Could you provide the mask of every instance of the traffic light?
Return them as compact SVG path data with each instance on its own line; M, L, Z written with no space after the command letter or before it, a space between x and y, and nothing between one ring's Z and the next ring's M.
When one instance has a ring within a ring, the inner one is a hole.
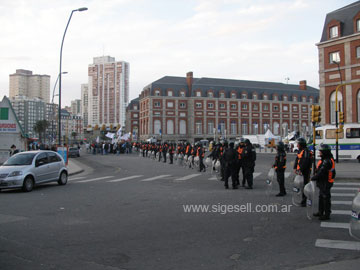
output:
M311 118L312 122L318 123L321 122L321 107L318 105L312 105L312 111Z
M339 133L343 133L344 129L343 131L344 123L344 114L343 112L339 112L339 127L338 131Z

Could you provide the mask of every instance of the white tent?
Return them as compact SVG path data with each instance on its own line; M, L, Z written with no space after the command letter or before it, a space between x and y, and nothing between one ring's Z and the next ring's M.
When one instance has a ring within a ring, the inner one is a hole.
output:
M265 134L265 138L271 140L271 139L275 139L279 136L275 136L270 130L271 129L268 129Z

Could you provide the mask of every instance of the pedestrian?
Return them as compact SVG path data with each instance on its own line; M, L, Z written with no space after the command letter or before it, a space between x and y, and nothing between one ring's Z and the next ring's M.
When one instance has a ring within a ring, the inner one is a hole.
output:
M232 188L237 190L238 186L236 174L236 166L238 158L238 154L236 150L234 148L234 142L231 142L228 147L225 151L223 155L224 173L225 189L229 188L228 182L230 175L232 179Z
M256 153L255 149L249 140L250 139L245 139L244 143L245 145L244 149L242 153L242 161L244 174L247 185L246 189L252 189L253 187L253 174L255 166L256 157ZM245 181L242 182L245 184Z
M320 155L321 160L317 163L315 174L311 179L312 181L316 181L316 184L320 191L319 195L319 199L318 212L313 215L319 218L321 220L329 220L331 212L331 189L333 185L336 174L335 167L335 162L333 156L331 152L331 148L326 144L321 144L319 149Z
M19 153L19 151L14 144L10 147L10 154L9 152L10 156L16 155L15 154Z
M295 160L294 165L294 170L295 174L298 174L303 176L304 182L304 186L308 183L310 179L312 160L312 155L307 146L305 139L301 137L300 137L296 140L299 151ZM301 207L306 207L306 201L307 199L303 192L302 197Z
M236 166L236 172L237 184L240 185L240 176L239 174L242 167L242 153L244 149L244 143L245 139L244 138L240 138L240 141L237 147L236 146L236 150L238 153L238 160ZM245 184L244 180L245 182L244 172L243 175L243 187ZM245 171L243 170L242 170L243 172Z
M275 162L273 166L276 172L277 176L277 180L279 184L279 186L280 192L275 196L279 197L284 196L286 195L285 184L285 175L284 177L286 166L286 156L285 147L283 142L279 142L276 147L277 151L277 153L275 157Z
M200 143L197 149L197 151L196 156L199 157L199 170L200 172L204 171L205 173L206 169L205 166L203 162L203 160L205 155L205 151L201 143Z

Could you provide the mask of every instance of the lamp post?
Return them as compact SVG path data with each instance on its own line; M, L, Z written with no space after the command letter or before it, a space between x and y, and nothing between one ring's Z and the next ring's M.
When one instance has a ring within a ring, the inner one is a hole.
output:
M339 134L338 133L338 124L339 126L338 119L338 114L339 110L338 105L338 95L337 97L339 87L343 85L342 80L342 75L340 69L340 62L334 61L332 63L336 64L338 68L338 70L340 77L341 84L336 88L335 97L335 116L336 134L336 163L338 163L339 162L338 151L339 146L338 145Z
M59 105L58 112L59 116L58 118L59 132L58 137L59 141L59 145L61 145L61 81L62 75L61 77L62 71L62 53L63 45L66 33L73 14L74 12L78 11L80 12L88 10L89 9L85 7L77 9L73 10L72 10L69 18L63 35L60 52L60 62L59 81Z
M52 99L51 103L52 109L52 139L54 141L56 137L55 135L54 137L54 126L55 114L54 97L57 96L59 96L59 94L54 95L56 94L55 93L56 86L60 76L60 73L59 73L55 82L53 90ZM65 72L61 72L61 74L66 74L69 72L63 71ZM59 116L60 118L60 115Z

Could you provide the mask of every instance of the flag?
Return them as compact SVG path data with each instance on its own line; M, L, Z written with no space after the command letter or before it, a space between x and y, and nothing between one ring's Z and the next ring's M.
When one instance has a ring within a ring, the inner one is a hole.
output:
M113 140L115 135L115 133L111 133L109 132L105 135L108 139L109 138Z
M100 141L99 135L98 137L97 135L96 143L99 143Z

